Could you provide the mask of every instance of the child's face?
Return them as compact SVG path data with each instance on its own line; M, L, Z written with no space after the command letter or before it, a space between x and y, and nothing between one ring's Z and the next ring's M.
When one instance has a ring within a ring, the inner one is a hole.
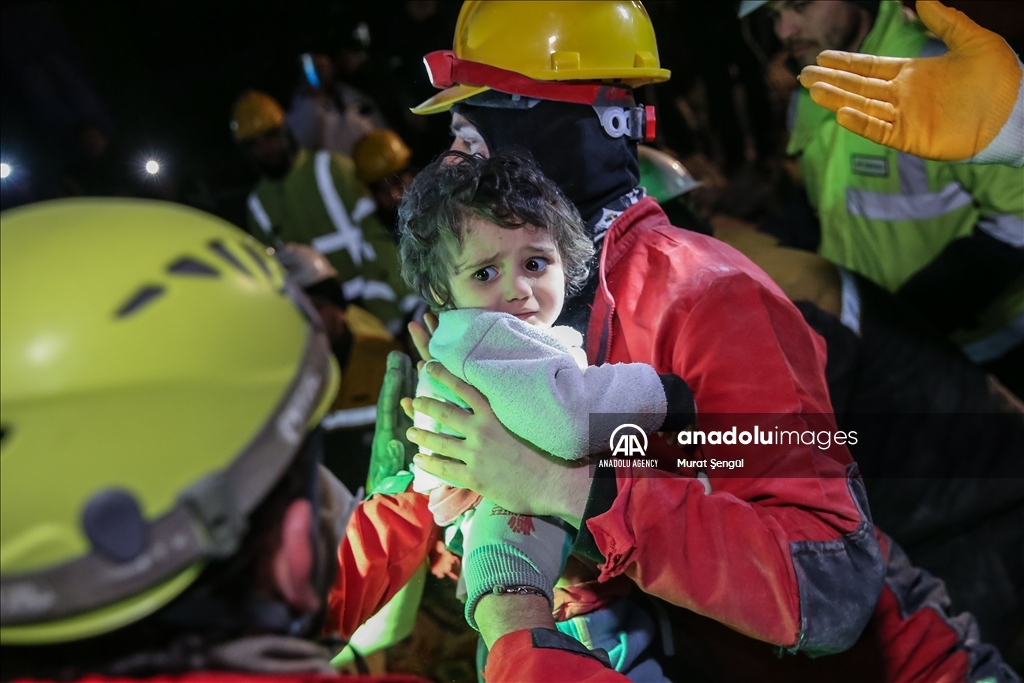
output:
M451 291L456 308L478 308L509 313L535 326L543 328L551 327L561 311L564 302L565 282L561 259L556 245L549 231L529 226L516 229L504 228L474 216L465 230L463 248L456 261L456 270L451 279Z

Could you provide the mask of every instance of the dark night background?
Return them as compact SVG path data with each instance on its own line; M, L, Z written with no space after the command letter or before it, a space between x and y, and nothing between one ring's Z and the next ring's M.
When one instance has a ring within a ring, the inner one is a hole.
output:
M29 1L7 0L0 5L0 153L13 170L3 187L3 207L69 194L119 194L162 197L198 206L242 225L245 195L256 177L235 150L227 126L232 103L242 90L255 87L276 97L286 108L299 77L298 55L308 50L336 56L362 21L372 37L364 65L343 79L375 98L388 121L414 149L414 164L422 165L447 145L447 116L413 117L407 109L432 94L420 57L433 49L450 49L460 3L424 0L360 2L313 0L303 2ZM659 104L659 144L679 155L711 190L705 203L749 219L759 209L745 205L771 190L749 192L750 183L769 188L779 162L786 89L796 84L784 71L767 69L761 62L775 50L769 32L752 25L761 57L744 40L733 2L646 2L657 32L663 65L673 70L673 81L641 93L642 100ZM982 24L1000 32L1020 51L1024 17L1015 2L953 2ZM93 143L96 130L110 142L102 168L82 167L82 150ZM141 166L151 156L163 165L158 181L144 177Z
M298 56L307 51L331 56L340 70L338 77L373 98L388 122L413 149L413 167L424 165L449 145L448 115L413 116L408 109L434 94L421 60L427 52L450 48L461 2L428 0L295 0L291 2L163 0L5 0L0 3L0 158L12 171L0 184L0 209L65 196L142 196L183 202L245 227L246 196L258 178L231 138L229 123L233 102L247 88L266 91L287 108L302 77ZM714 226L753 228L795 192L795 164L785 158L785 114L790 92L799 85L786 67L771 28L755 14L743 25L736 17L737 2L722 0L648 0L644 2L656 30L662 65L673 72L670 82L640 89L638 101L658 106L658 147L675 154L704 186L687 196ZM430 578L414 635L387 653L388 671L425 674L436 680L477 681L476 634L465 625L462 607L448 581ZM1024 49L1024 2L974 0L946 2L1005 38L1019 55ZM142 170L147 159L159 160L161 172L154 178ZM1017 640L1012 654L1024 662L1024 641Z

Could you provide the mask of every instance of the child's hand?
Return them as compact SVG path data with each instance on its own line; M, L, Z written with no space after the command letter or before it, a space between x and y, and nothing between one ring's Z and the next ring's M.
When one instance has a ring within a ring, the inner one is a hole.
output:
M413 399L411 397L401 398L400 405L406 416L411 420L414 420L414 410L412 404Z
M438 325L438 320L436 314L432 313L427 313L424 317L425 327L419 323L414 321L409 323L408 329L413 342L419 354L423 361L428 361L432 359L429 349L429 343L432 336Z

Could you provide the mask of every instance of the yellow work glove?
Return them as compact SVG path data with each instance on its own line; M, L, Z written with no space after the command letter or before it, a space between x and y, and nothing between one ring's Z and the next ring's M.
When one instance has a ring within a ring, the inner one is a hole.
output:
M1024 165L1024 66L1002 38L972 22L965 14L934 1L917 3L917 10L923 23L948 45L948 54L936 57L905 59L824 50L817 58L818 66L805 67L800 76L801 83L810 89L812 101L836 113L840 126L880 144L932 160Z

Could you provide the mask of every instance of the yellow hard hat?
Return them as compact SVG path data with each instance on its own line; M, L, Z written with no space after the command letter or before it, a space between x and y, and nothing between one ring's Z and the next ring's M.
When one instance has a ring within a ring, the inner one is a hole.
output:
M399 135L390 129L377 129L367 133L355 144L352 155L358 178L366 183L376 182L405 169L411 156L411 151Z
M230 125L231 132L236 142L245 142L284 125L285 121L283 109L275 99L266 93L250 90L242 94L234 104Z
M317 424L337 392L338 372L325 333L310 322L315 313L285 280L282 268L257 241L222 220L184 206L144 200L78 199L47 202L3 213L0 234L0 426L0 596L0 642L4 645L67 642L108 632L151 615L184 591L211 560L232 556L244 535L248 517L291 465L309 429Z
M637 1L548 1L468 0L463 5L458 19L452 52L431 53L425 59L432 84L445 90L411 110L418 114L430 114L448 110L453 104L490 89L544 99L543 89L536 87L531 93L525 80L548 82L584 81L616 83L634 87L668 80L670 72L660 66L655 33L646 9Z

